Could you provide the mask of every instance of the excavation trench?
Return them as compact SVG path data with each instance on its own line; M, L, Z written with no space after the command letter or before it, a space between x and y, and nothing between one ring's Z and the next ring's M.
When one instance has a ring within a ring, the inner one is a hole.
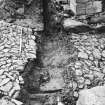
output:
M27 9L26 14L27 18L26 20L24 19L21 21L18 20L15 24L19 23L18 24L18 25L11 24L5 23L4 25L6 29L2 28L4 35L3 33L4 42L6 38L7 35L12 44L11 40L12 38L8 36L11 35L15 36L15 37L20 36L20 38L17 38L17 42L14 37L13 39L14 42L19 44L18 48L20 49L19 52L20 56L19 57L23 64L23 59L20 58L24 58L25 65L23 70L19 72L22 77L23 77L24 83L21 88L20 93L17 99L21 101L27 105L48 105L57 104L57 98L59 97L62 102L66 105L76 105L76 100L78 99L79 95L79 91L86 88L91 88L99 85L103 85L105 82L105 37L104 32L99 33L96 31L97 32L90 31L92 32L78 33L77 33L69 31L66 32L62 27L60 23L62 19L57 15L56 11L53 11L54 7L53 6L53 2L52 2L48 0L43 0L43 3L40 5L43 6L43 23L42 21L42 17L40 13L41 11L37 11L36 1L33 1L30 7L25 8ZM13 59L17 59L12 55L16 54L16 58L18 53L14 52L13 53L13 54L6 58L11 59L7 62L10 62L10 60L14 60L13 64L14 64L18 63ZM6 51L8 51L7 45L3 50L5 53L2 52L0 56L5 55L3 54L7 55ZM32 35L35 38L33 43L32 39L29 45L30 38ZM27 49L23 46L22 42L26 43L26 47L28 47L28 49ZM34 55L30 55L30 48L32 48L32 54ZM7 77L8 72L4 73ZM29 29L27 29L27 25L25 24L28 24ZM29 30L29 33L25 31ZM1 42L3 41L1 36ZM21 40L22 37L25 40ZM19 27L19 32L15 30L18 30ZM20 61L17 62L20 64ZM5 62L0 62L0 63L4 63ZM38 4L40 4L39 2L40 0L38 2ZM27 57L25 56L23 55L27 55ZM12 73L11 75L16 73ZM31 46L36 45L33 47ZM13 50L11 49L13 51L14 51L14 47ZM28 52L29 54L25 53ZM0 61L2 57L1 56ZM1 26L2 27L3 23ZM8 33L9 30L9 35Z

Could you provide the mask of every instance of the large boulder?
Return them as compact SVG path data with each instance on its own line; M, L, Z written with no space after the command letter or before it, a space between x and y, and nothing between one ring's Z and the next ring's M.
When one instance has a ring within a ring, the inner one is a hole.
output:
M105 105L105 86L99 86L89 89L82 90L79 94L80 94L79 98L77 102L77 105Z

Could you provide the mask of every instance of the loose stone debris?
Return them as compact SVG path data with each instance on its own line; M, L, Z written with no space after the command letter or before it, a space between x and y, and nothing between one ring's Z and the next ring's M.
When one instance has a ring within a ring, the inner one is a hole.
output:
M17 100L14 100L18 97L21 87L24 83L22 76L20 74L21 71L23 71L25 65L28 59L35 59L36 57L36 49L35 37L32 33L32 30L29 28L24 27L13 24L7 23L3 21L0 21L0 88L1 94L5 95L4 96L0 101L1 105L22 105L23 103ZM5 99L5 96L9 98ZM6 99L10 98L9 99L9 100Z

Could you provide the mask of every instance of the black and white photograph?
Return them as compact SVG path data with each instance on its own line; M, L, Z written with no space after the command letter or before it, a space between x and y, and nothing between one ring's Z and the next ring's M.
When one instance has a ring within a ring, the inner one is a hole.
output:
M105 0L0 0L0 105L105 105Z

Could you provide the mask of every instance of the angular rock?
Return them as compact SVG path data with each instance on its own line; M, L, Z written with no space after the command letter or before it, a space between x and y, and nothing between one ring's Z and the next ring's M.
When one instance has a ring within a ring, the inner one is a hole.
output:
M17 100L13 99L10 100L17 105L23 105L23 103Z
M92 82L88 79L86 79L85 82L86 85L90 85L91 83Z
M75 72L76 75L78 76L82 76L82 74L83 74L81 69L77 69Z
M5 92L9 93L10 90L13 86L12 82L9 82L5 85L0 87L0 91L1 90Z
M103 68L102 72L105 74L105 68Z
M105 50L103 50L102 53L102 57L105 57Z
M6 84L10 81L10 78L6 78L5 80L4 78L0 84L0 86L2 86Z
M79 58L88 59L88 57L87 53L83 52L79 52L78 55Z
M83 89L84 88L84 84L82 83L81 85L79 82L78 87L79 89Z
M103 79L104 75L103 73L96 71L94 71L93 74L94 76L99 78L101 81Z
M80 68L82 64L78 61L75 63L75 68Z
M78 98L79 95L77 91L74 91L73 96L74 94L74 97Z
M101 59L101 53L99 49L94 49L93 52L94 57L100 59Z
M77 77L77 79L78 83L83 84L85 80L84 77Z
M4 71L2 68L0 71L0 75L3 75Z

